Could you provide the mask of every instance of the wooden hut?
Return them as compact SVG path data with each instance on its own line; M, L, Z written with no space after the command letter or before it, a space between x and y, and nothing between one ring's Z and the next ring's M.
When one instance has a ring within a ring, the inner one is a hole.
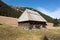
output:
M28 29L40 29L42 26L42 28L46 28L46 20L37 12L32 10L26 9L19 18L18 21L18 25L23 28Z

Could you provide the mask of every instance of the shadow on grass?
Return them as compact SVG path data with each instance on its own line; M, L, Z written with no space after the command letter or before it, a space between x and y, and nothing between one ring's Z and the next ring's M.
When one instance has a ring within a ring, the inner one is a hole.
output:
M0 23L0 25L4 25L2 24Z
M43 40L48 40L47 36L44 36Z

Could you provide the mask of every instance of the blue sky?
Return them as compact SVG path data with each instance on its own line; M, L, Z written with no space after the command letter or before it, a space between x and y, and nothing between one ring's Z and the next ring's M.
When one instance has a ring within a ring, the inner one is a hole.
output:
M30 7L38 10L44 13L45 14L46 14L54 18L59 18L60 18L60 4L60 0L1 0L3 1L7 4L10 5L19 6ZM59 16L59 17L58 17L58 16Z

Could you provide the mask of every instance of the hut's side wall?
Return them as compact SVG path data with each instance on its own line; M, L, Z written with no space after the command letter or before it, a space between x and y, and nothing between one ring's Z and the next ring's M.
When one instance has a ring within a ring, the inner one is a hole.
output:
M18 26L24 29L28 29L30 26L30 24L28 23L18 23Z

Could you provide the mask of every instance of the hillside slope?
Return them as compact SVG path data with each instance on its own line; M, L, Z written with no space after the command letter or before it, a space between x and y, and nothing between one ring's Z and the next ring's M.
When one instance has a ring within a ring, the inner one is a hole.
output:
M17 12L17 11L6 4L4 2L0 1L0 15L3 16L14 17L16 18L20 16L21 14L21 12Z
M17 18L8 17L2 16L0 16L0 23L8 24L14 26L18 26Z

